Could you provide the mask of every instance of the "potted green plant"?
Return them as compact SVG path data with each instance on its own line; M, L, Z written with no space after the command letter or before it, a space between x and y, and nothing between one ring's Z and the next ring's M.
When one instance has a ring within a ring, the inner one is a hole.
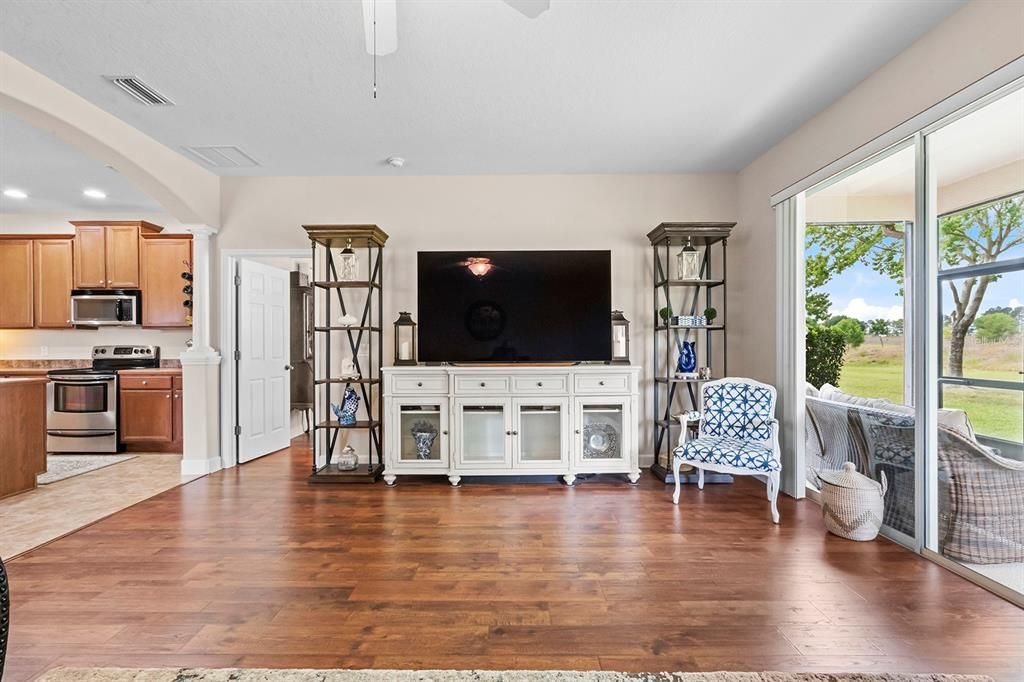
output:
M703 314L706 319L707 325L713 324L714 319L717 317L717 310L713 307L709 307L705 309Z
M672 310L670 306L665 306L658 311L658 313L663 322L666 326L669 325L669 322L672 315Z

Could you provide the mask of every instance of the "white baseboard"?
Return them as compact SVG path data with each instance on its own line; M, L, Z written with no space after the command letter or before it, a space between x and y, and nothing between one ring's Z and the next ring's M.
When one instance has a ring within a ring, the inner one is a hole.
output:
M221 460L218 456L213 458L198 459L190 458L183 458L181 461L181 476L200 476L212 473L221 469Z

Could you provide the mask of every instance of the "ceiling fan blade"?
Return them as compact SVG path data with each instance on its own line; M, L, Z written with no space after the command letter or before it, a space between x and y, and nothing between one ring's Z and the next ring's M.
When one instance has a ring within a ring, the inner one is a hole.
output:
M397 49L397 0L362 0L365 39L367 53L380 56L394 53Z
M533 19L539 16L550 8L550 0L503 0L505 3L527 17Z

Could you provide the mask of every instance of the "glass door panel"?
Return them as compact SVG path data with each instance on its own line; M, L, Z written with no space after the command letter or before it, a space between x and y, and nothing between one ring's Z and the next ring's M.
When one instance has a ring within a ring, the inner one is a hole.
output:
M554 403L518 402L516 407L517 413L517 426L513 433L517 439L517 463L524 466L542 466L556 464L565 460L564 430L563 426L566 410L565 401L561 401Z
M1024 332L1024 129L1024 89L1019 89L936 130L925 137L931 229L936 244L938 303L934 325L939 330L934 449L929 452L925 483L932 496L928 509L926 548L1019 594L1024 594Z
M418 404L404 404L399 407L399 459L403 462L419 462L425 464L447 462L447 405L441 401Z
M617 465L626 459L627 445L624 432L626 404L622 402L604 401L597 399L577 399L578 431L578 443L577 452L579 460L582 465L591 467L610 464Z
M460 446L459 450L460 462L467 465L501 467L510 465L509 444L511 433L508 416L507 404L502 402L459 401L458 412L460 421L459 436Z

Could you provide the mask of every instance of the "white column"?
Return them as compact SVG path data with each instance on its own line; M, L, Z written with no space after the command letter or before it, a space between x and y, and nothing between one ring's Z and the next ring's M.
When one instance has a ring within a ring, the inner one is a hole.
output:
M204 225L186 228L193 236L193 332L192 347L180 356L183 373L183 456L181 464L181 474L190 476L206 474L221 469L219 422L219 384L221 355L210 345L211 306L210 239L216 233L216 229Z

